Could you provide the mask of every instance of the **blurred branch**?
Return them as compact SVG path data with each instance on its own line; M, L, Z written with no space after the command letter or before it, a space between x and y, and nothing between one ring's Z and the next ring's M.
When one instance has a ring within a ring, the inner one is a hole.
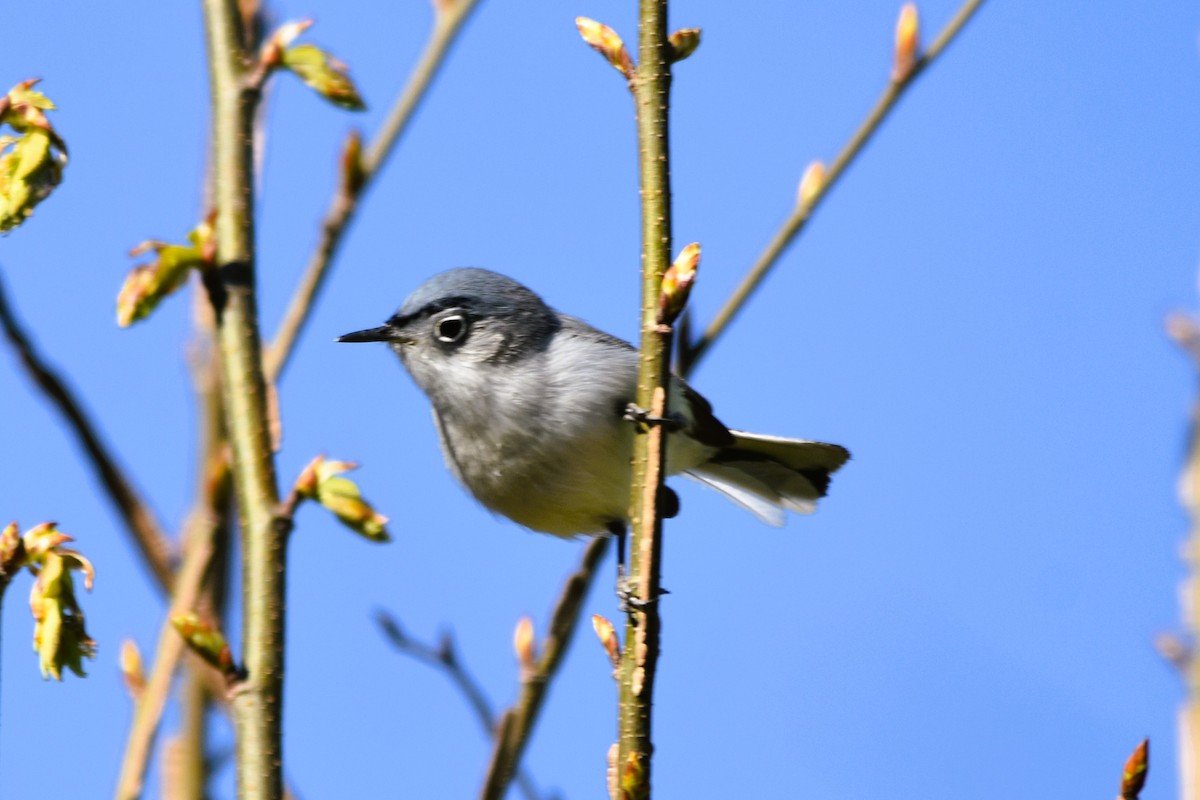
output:
M382 610L376 612L376 620L389 642L400 652L444 672L458 688L474 712L487 737L492 739L496 734L495 716L490 703L478 681L461 664L451 636L446 634L436 647L413 639L406 634L392 615ZM516 782L523 795L529 800L536 800L539 796L529 776L523 771L517 771Z
M146 772L174 673L185 650L184 640L176 631L170 621L175 614L190 611L195 608L211 559L216 526L198 521L189 535L186 555L179 571L170 611L160 629L154 664L144 689L138 697L133 721L127 741L115 795L120 800L134 800L141 796Z
M323 285L346 230L358 208L359 201L382 169L418 108L464 23L480 0L440 0L434 3L435 19L430 37L420 58L379 132L360 157L356 145L348 144L342 165L342 178L321 224L319 240L285 313L265 360L267 374L272 381L277 381L293 352L298 336L309 319L316 297Z
M481 796L486 800L501 800L514 773L519 776L520 761L550 685L556 675L578 625L581 608L608 547L609 537L597 537L588 543L578 568L567 580L556 603L542 652L533 669L522 675L520 695L514 705L505 711L500 727L489 726L495 737L495 744Z
M1188 571L1183 598L1183 614L1191 647L1170 648L1176 656L1174 661L1184 679L1187 694L1180 716L1181 796L1190 800L1200 799L1200 662L1193 649L1200 640L1200 545L1200 395L1193 404L1188 436L1188 454L1179 483L1180 502L1190 516L1191 532L1183 552ZM1200 375L1200 328L1194 320L1182 315L1173 315L1167 319L1167 332L1189 358Z
M85 452L88 462L95 471L108 497L123 520L146 565L154 576L158 585L170 594L174 578L172 549L167 536L148 506L122 471L74 394L37 351L18 321L6 295L3 284L0 279L0 323L8 340L34 383L59 411Z
M894 77L867 116L837 156L819 184L808 198L801 200L696 342L681 339L679 349L679 369L682 374L690 373L741 310L751 295L805 226L829 191L858 155L907 90L924 70L936 60L961 31L982 5L985 0L967 0L933 42L912 64L909 70Z
M195 607L200 614L215 620L222 629L228 628L226 615L231 539L232 490L229 466L229 445L224 429L224 413L216 358L212 309L201 292L193 293L194 338L188 349L188 358L199 417L196 466L196 495L201 501L195 515L206 514L212 526L204 531L211 532L213 553L210 566ZM164 748L163 761L170 769L164 769L164 796L172 800L204 800L207 796L208 779L213 767L208 751L209 709L216 703L227 714L229 710L224 693L216 693L221 683L208 667L197 659L186 661L184 680L179 693L181 719L177 736Z

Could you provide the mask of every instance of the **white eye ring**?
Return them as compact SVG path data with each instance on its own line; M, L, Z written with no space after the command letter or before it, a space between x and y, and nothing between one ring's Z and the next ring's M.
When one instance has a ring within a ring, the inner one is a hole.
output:
M451 314L436 320L434 327L435 336L441 343L455 343L462 340L467 330L467 324L464 316L460 314Z

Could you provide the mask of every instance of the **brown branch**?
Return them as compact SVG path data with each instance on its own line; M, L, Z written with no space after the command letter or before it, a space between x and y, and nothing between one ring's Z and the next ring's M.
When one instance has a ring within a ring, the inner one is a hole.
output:
M967 0L930 46L916 60L910 70L889 84L874 106L829 167L824 180L807 200L801 200L715 316L698 340L694 342L680 340L679 367L682 374L690 373L745 305L751 295L804 228L829 191L859 154L907 90L924 70L936 60L983 4L984 0Z
M649 412L649 419L664 420L668 415L666 386L670 380L671 327L659 323L658 315L663 275L671 263L671 195L669 149L669 99L673 53L667 30L668 0L641 0L639 6L638 66L631 83L635 98L642 223L642 290L637 405ZM652 725L653 695L660 644L660 585L663 530L658 500L665 475L665 429L661 423L639 428L634 440L633 467L630 508L631 542L629 601L624 650L619 669L619 710L616 773L620 796L649 799L651 790Z
M343 164L343 175L321 225L319 239L300 282L289 304L265 360L267 375L276 382L288 363L300 333L310 317L315 300L325 282L346 230L355 215L360 200L379 174L425 96L464 23L478 4L478 0L450 0L435 3L435 22L429 39L422 54L378 134L355 164Z
M160 629L154 664L144 689L138 698L133 722L128 737L115 795L120 800L134 800L141 796L146 772L161 718L175 671L185 650L184 641L171 624L171 619L175 614L191 611L195 608L207 570L210 564L217 525L198 520L188 538L188 548L179 572L170 610Z
M106 494L122 519L146 565L164 591L169 594L173 583L174 559L169 539L154 514L117 463L116 459L102 440L98 430L72 391L38 352L17 319L0 280L0 323L8 340L33 382L60 413L82 447Z
M230 445L242 543L243 653L245 677L234 689L231 701L235 726L238 796L244 800L276 800L283 794L281 742L286 589L285 554L287 527L276 518L279 500L271 438L256 295L252 140L259 93L246 88L245 79L250 58L243 45L242 21L236 0L204 0L203 7L211 79L214 204L216 208L217 268L207 275L206 284L214 309L226 430Z
M486 800L501 800L513 775L519 768L520 761L550 685L557 673L577 627L583 603L608 547L608 538L600 537L592 540L586 547L578 569L568 578L556 603L542 652L533 669L522 675L520 694L515 704L504 712L501 726L490 728L496 732L494 748L480 797Z
M412 638L406 634L392 615L381 610L376 612L376 620L385 636L396 650L445 673L463 695L489 739L496 737L497 731L494 711L482 687L460 661L451 636L446 633L436 647ZM529 800L537 800L539 795L531 779L524 770L518 770L515 780L522 794Z

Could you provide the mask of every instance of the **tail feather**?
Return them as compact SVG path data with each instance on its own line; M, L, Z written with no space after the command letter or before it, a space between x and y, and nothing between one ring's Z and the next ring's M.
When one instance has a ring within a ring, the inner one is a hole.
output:
M783 508L804 514L815 512L818 499L826 495L831 475L851 457L846 449L836 445L813 441L790 439L732 431L734 443L718 452L707 462L688 471L687 475L718 490L768 524L779 526L784 522Z

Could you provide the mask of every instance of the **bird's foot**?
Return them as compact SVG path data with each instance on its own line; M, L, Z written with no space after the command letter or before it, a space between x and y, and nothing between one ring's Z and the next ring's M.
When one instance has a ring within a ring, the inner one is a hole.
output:
M643 428L659 425L669 432L673 432L683 429L686 423L685 419L677 413L669 413L665 416L653 416L649 411L638 406L634 403L628 403L624 409L623 419L633 422Z
M643 610L657 602L662 595L670 595L672 591L659 587L659 592L652 597L642 597L637 595L637 583L634 578L625 574L625 570L619 569L617 573L617 593L618 607L624 614L630 614Z

